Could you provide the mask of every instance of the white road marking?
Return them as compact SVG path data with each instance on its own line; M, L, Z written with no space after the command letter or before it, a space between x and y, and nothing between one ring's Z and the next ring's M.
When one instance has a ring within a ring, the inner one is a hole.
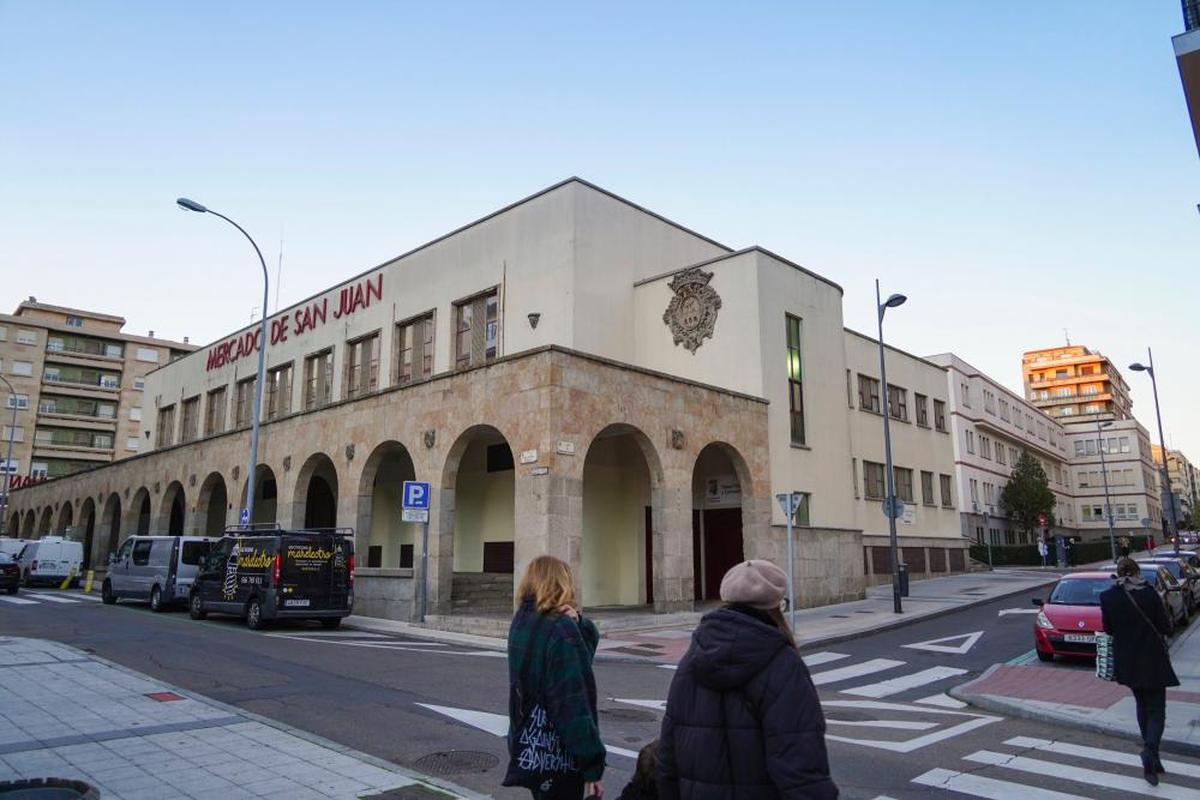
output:
M49 601L57 603L74 604L78 602L77 600L44 593L36 593L30 592L30 594L35 594L39 600Z
M1020 748L1034 748L1042 751L1101 761L1107 763L1141 768L1140 757L1136 754L1028 737L1015 737L1006 741L1004 744ZM1163 764L1170 774L1192 777L1200 777L1200 767L1185 763L1171 760L1164 760Z
M801 656L807 666L812 667L849 657L847 654L825 651Z
M888 659L873 659L868 661L812 674L812 678L814 685L818 686L839 681L850 679L904 665L905 662Z
M902 692L917 687L967 673L968 670L942 666L936 666L917 672L866 685L839 690L843 693L866 697L881 698Z
M677 670L677 665L669 664L658 665L658 668L662 669L673 670Z
M912 782L920 785L952 791L990 800L1009 800L1020 797L1024 800L1089 800L1084 796L1065 793L1007 781L993 779L969 773L958 772L940 768L929 771L913 779Z
M826 739L875 748L900 753L909 753L944 740L960 736L982 726L1000 721L999 717L976 716L975 718L945 729L933 732L910 740L896 741L861 739L826 734Z
M928 715L966 717L973 717L984 716L973 712L968 712L936 708L920 708L912 705L901 703L870 700L831 700L822 700L822 707L852 708L885 711L895 711Z
M636 760L639 754L638 752L619 747L613 745L605 744L607 752Z
M1133 793L1180 800L1195 800L1200 797L1200 791L1162 783L1153 788L1141 778L1077 767L1066 764L984 750L963 757L966 761L1011 769L1041 776L1052 775L1058 778Z
M927 730L937 727L937 723L933 722L910 721L906 720L842 720L826 717L826 723L854 727L869 727L900 730Z
M507 658L507 653L500 651L487 650L477 651L461 651L429 649L430 643L419 643L399 641L386 642L372 641L356 641L318 638L309 636L289 635L280 637L299 641L303 641L397 651L431 653L442 655L459 655L485 657Z
M1042 609L1035 607L1033 608L1017 608L1003 609L998 612L998 616L1015 615L1037 614Z
M945 693L940 693L914 701L919 704L936 706L954 709L966 708L967 704L950 696Z
M506 737L509 729L509 721L507 715L422 703L417 703L417 705L444 715L482 731L498 737ZM638 752L612 745L606 744L606 749L610 753L636 760L638 756Z
M304 634L299 634L285 631L266 634L267 636L277 638L287 638L301 636L323 639L327 638L331 640L351 638L374 639L388 639L386 635L370 632L354 630L336 630L334 631L313 632ZM431 646L445 646L439 642L427 642Z
M954 635L915 643L902 645L906 648L961 655L967 653L983 635L984 631L977 631L969 633ZM942 644L958 640L962 641L956 645Z
M1 601L16 605L37 604L37 601L15 596L0 596L0 601Z
M614 698L610 698L612 701L637 706L648 708L659 711L664 711L666 706L666 700L660 700L632 699Z
M102 598L98 596L81 592L76 594L70 595L76 599L80 599L87 600L97 602L102 602Z

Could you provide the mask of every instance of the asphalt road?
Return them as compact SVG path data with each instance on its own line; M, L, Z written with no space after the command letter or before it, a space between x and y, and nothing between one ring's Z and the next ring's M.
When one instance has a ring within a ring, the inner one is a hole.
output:
M61 641L187 689L312 732L363 751L501 797L525 797L526 793L497 787L506 761L504 742L494 731L503 729L508 687L503 654L455 645L297 624L254 634L235 621L215 617L196 623L183 612L155 614L136 602L108 607L88 598L69 603L46 600L44 594L21 593L34 603L0 603L0 632ZM824 703L834 776L846 798L1012 797L1052 800L1129 797L1146 788L1137 767L1119 763L1137 752L1133 742L977 711L944 696L949 687L970 680L994 663L1027 658L1032 646L1032 597L1045 593L1032 592L966 609L943 617L805 652ZM603 735L611 750L606 792L613 799L633 771L632 754L655 737L672 671L653 664L597 663ZM1200 797L1200 762L1172 757L1168 797ZM1086 667L1055 664L1047 669Z

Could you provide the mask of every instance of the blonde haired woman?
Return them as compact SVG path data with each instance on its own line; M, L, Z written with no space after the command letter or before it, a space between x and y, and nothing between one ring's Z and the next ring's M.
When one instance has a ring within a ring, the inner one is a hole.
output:
M508 635L508 658L510 681L510 761L504 785L528 787L536 800L578 800L584 796L600 798L604 794L601 779L605 764L605 749L598 730L596 687L591 665L599 637L595 625L579 613L570 567L556 557L540 556L529 565L517 589L517 608Z

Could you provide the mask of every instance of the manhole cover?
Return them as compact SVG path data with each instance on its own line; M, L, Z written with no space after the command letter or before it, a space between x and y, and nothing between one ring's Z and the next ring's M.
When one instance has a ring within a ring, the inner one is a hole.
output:
M409 786L402 787L375 794L360 796L359 800L448 800L452 796L445 793L433 790L427 787L413 784Z
M421 757L413 762L412 766L423 773L444 776L461 774L486 772L499 764L500 758L485 751L456 751L435 752Z
M599 713L603 716L608 719L619 721L638 722L652 722L657 721L658 717L654 712L648 710L629 708L612 708L610 709L601 709Z

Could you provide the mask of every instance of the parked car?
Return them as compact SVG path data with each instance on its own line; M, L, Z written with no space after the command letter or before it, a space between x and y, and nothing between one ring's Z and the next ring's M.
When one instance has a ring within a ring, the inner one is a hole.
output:
M114 604L121 598L148 599L151 610L158 612L177 602L186 602L203 558L207 555L216 539L207 537L175 536L132 536L109 559L109 570L102 585L101 596L105 604Z
M1095 633L1103 630L1099 595L1114 584L1114 577L1109 571L1092 571L1066 574L1056 583L1047 599L1035 598L1033 604L1040 607L1033 626L1035 650L1039 659L1048 663L1057 655L1095 658Z
M1190 564L1187 559L1182 557L1178 559L1165 556L1156 556L1139 560L1139 564L1163 566L1181 586L1185 609L1189 618L1200 606L1200 571Z
M0 552L0 589L2 589L8 594L17 594L20 583L20 569L13 556L7 553Z
M188 610L193 619L202 619L211 611L243 617L250 628L257 630L278 619L316 619L326 628L337 628L353 606L354 552L352 532L278 531L228 534L215 543L192 587Z
M0 552L11 556L15 561L17 556L26 545L34 540L28 539L18 538L0 537Z
M1155 587L1164 603L1168 617L1174 625L1182 627L1187 625L1189 618L1186 603L1184 586L1178 582L1166 567L1161 564L1139 560L1143 578L1146 582Z
M23 582L27 586L37 584L59 584L74 572L73 585L78 583L83 557L83 547L81 542L71 540L61 536L48 536L27 543L17 556Z

